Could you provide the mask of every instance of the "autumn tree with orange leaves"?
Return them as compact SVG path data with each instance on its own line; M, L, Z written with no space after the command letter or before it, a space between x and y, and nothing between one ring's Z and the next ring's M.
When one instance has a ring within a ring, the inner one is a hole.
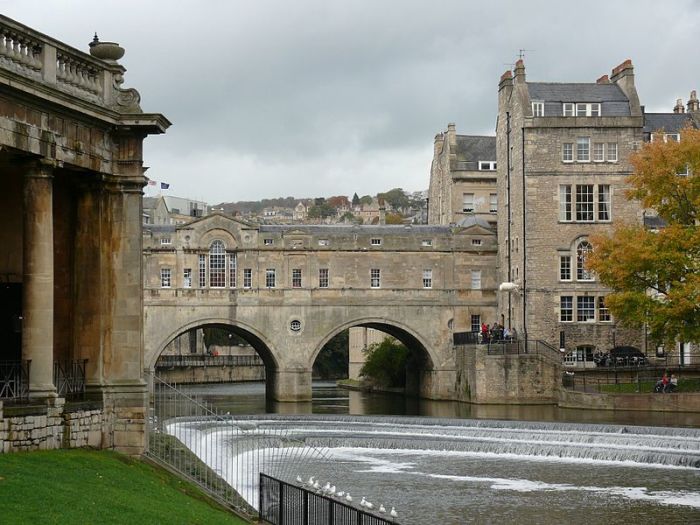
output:
M656 134L654 141L645 144L631 159L635 171L628 179L629 187L627 198L638 200L649 215L657 214L665 225L653 230L638 224L619 225L610 236L599 235L592 237L593 251L587 259L587 266L597 273L602 283L614 291L606 297L606 304L618 321L627 326L646 326L653 341L670 345L677 341L700 342L700 130L688 129L681 131L681 141L663 140L663 133Z

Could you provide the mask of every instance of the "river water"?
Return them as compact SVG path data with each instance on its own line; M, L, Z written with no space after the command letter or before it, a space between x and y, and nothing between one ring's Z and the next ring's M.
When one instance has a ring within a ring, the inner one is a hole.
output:
M260 470L290 481L311 476L351 493L355 504L363 497L388 509L395 506L402 524L530 523L700 523L700 414L625 413L602 411L561 410L554 407L478 407L458 403L405 400L401 396L373 395L342 390L329 383L314 384L313 403L266 405L262 384L204 385L181 387L190 394L203 398L228 415L225 423L196 421L173 424L170 429L238 489L254 506L257 502L256 489L244 474ZM237 458L236 467L229 469L223 461L208 459L202 449L204 443ZM245 445L255 435L269 436L264 454ZM234 437L229 430L239 429Z

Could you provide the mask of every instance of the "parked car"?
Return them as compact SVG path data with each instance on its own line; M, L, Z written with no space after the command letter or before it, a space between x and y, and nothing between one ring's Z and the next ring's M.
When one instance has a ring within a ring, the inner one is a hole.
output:
M594 356L594 361L597 366L616 367L635 367L648 365L648 361L645 355L637 348L630 346L618 346L613 348L607 353L599 353Z

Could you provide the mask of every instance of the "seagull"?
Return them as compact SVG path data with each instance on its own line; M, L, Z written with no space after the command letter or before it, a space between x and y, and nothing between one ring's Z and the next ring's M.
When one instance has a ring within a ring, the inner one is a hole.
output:
M317 480L316 480L313 485L313 488L318 491L320 489L320 485Z
M386 511L386 509L383 504L380 504L379 508L379 512L381 513L385 513Z
M307 482L307 486L308 485L312 487L314 483L314 480L312 475Z
M395 509L396 508L392 506L390 513L390 516L394 518L398 518L398 515Z
M335 495L336 490L336 486L334 485L330 487L329 491L329 495L331 496Z
M352 502L353 500L350 494L348 492L345 498L347 502Z
M331 487L330 482L327 482L323 488L323 492L326 493L330 492Z
M301 476L297 475L296 479L297 483L301 483L303 482Z
M345 494L345 492L343 491L338 491L336 495L338 498L342 498Z
M367 505L367 503L364 496L363 496L361 501L360 504L361 507L366 507Z
M371 510L375 507L374 506L371 502L367 501L366 500L365 507Z

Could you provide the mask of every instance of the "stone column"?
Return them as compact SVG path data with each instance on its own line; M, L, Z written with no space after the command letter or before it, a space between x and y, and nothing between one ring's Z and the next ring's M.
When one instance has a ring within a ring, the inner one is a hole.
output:
M22 353L23 359L31 360L29 379L29 394L31 398L43 398L56 397L56 389L53 383L54 311L54 257L53 234L53 168L49 165L37 162L28 167L24 180L24 206L23 217L24 221L23 244L23 300Z

